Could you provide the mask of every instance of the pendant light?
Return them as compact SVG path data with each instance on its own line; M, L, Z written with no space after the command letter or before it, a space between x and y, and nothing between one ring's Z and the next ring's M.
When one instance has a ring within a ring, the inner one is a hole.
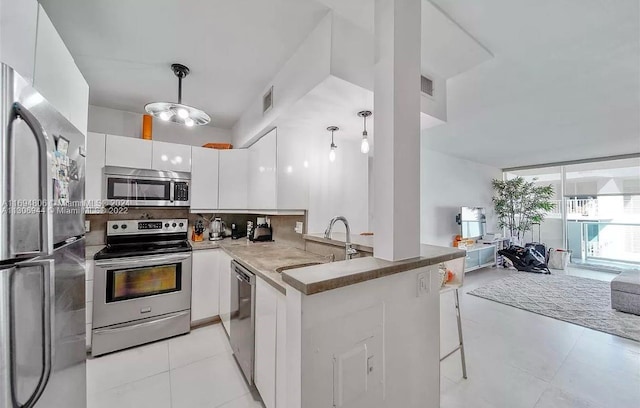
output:
M329 161L334 162L336 158L336 153L337 145L335 145L334 140L334 132L338 130L339 130L339 128L335 126L331 126L326 129L331 132L331 142L329 156Z
M372 115L372 111L360 111L359 113L358 111L358 116L363 118L364 125L363 129L361 147L361 152L364 154L368 154L370 147L368 139L368 134L366 128L366 121L368 117Z
M168 102L155 102L145 105L146 112L164 121L169 121L191 127L195 125L205 125L209 123L211 119L208 114L201 110L191 106L182 104L182 81L190 72L189 68L181 64L172 64L171 68L173 72L178 78L178 103Z

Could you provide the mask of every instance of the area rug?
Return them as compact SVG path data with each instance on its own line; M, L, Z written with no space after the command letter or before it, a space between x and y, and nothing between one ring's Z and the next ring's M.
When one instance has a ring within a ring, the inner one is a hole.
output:
M567 275L545 275L520 272L511 276L494 281L486 285L469 292L469 294L553 318L640 342L640 316L619 312L611 309L610 294L610 283L602 281Z

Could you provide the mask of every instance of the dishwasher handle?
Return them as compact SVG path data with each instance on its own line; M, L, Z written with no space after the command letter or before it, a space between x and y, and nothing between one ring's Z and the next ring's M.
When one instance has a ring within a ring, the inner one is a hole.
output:
M255 281L255 275L247 270L247 269L243 267L237 262L233 261L232 264L232 268L235 273L237 280L244 282L250 285L254 285Z

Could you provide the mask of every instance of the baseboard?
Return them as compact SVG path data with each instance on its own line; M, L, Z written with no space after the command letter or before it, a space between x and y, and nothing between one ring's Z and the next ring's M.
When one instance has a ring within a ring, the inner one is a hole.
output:
M220 316L216 316L208 318L207 318L194 321L191 322L191 329L195 329L211 325L216 324L221 322Z

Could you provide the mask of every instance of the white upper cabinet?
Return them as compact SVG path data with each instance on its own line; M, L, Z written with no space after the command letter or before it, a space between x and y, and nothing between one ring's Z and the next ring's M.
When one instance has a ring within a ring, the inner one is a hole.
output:
M249 160L249 149L231 149L229 150L220 150L219 155L219 182L218 195L219 209L226 210L245 210L248 208Z
M111 135L106 135L106 150L105 165L144 169L152 169L152 141L137 138Z
M218 209L218 198L219 162L219 151L215 149L196 147L191 147L191 209L201 211Z
M35 55L35 64L33 82L34 87L64 116L86 136L87 131L89 87L77 66L74 60L43 8L40 5L39 9Z
M0 0L0 61L16 70L21 76L31 84L33 83L37 29L38 15L38 2L35 0Z
M178 144L155 141L153 141L152 154L152 168L156 170L187 172L191 172L191 146Z
M296 131L291 131L286 128L278 128L277 159L277 206L278 210L299 210L308 208L309 196L309 153L308 155L309 143L308 138Z
M278 208L277 203L277 129L274 129L265 135L249 148L249 190L248 194L249 202L249 209L254 209L273 210Z
M99 204L102 197L102 186L103 180L102 171L105 164L106 134L88 132L86 140L86 146L87 158L85 166L85 195L87 206L87 210L91 212L101 208Z

